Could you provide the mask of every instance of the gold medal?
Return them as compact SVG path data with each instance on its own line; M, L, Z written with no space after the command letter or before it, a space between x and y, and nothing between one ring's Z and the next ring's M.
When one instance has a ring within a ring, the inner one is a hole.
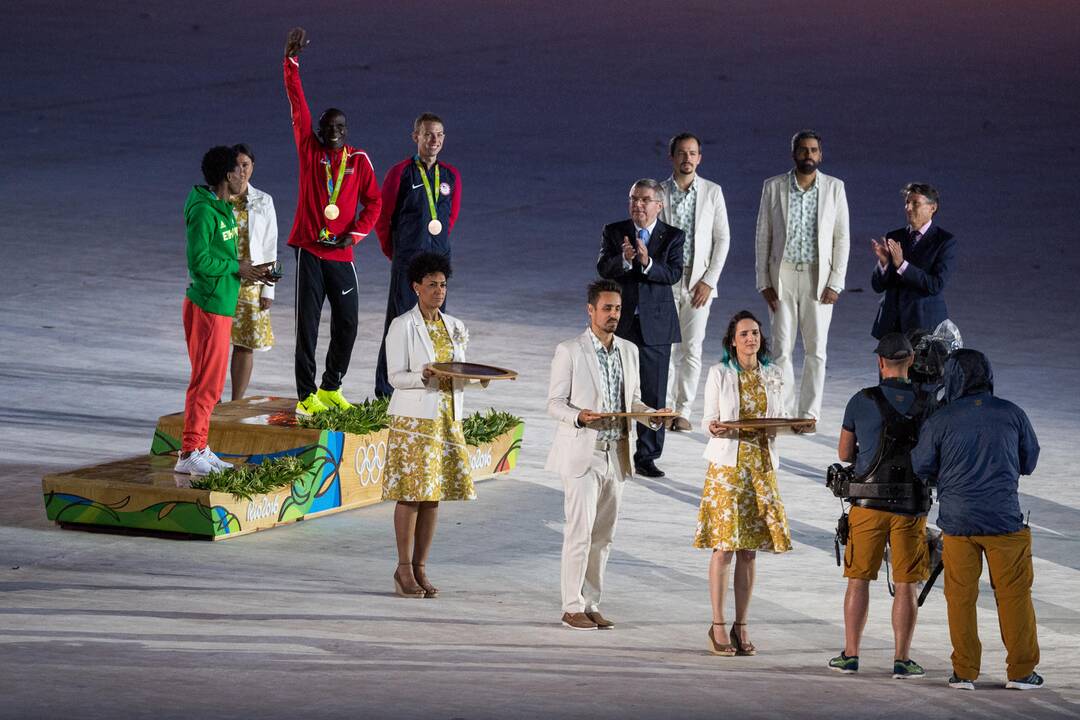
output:
M442 224L438 219L434 219L429 222L428 226L428 230L431 235L437 235L441 233L442 229Z
M340 211L336 203L341 191L345 174L348 157L347 150L343 150L341 156L337 173L336 182L331 173L332 157L329 152L325 154L325 163L326 183L328 198L327 204L323 211L325 217L328 221L332 221L339 217Z

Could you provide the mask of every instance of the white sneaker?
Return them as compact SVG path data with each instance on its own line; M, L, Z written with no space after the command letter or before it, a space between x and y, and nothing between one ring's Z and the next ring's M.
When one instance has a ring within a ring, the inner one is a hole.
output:
M203 455L214 469L219 470L226 470L232 468L233 464L223 460L206 446L202 449L198 451Z
M174 472L196 476L206 476L216 469L205 456L200 449L192 452L188 457L179 457L174 468Z

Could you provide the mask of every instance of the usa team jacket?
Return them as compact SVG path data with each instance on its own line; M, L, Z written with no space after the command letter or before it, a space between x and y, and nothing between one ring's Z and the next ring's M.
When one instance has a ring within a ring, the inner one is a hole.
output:
M428 232L428 224L432 220L425 189L414 155L392 167L384 178L382 189L382 211L375 229L383 252L392 261L396 251L405 258L420 252L430 251L450 255L449 237L459 213L461 192L460 174L455 167L437 160L440 176L439 187L434 187L434 166L427 170L428 179L436 195L436 214L442 225L442 231L435 237Z
M347 143L341 149L330 151L324 148L313 131L311 115L301 84L298 59L286 57L284 61L284 82L291 110L292 126L299 164L297 208L287 245L303 249L325 260L352 262L353 247L328 248L316 242L323 227L336 236L348 233L356 243L370 233L379 215L382 201L373 166L366 152ZM329 199L325 165L329 162L334 180L343 157L347 164L341 190L336 202L341 214L334 220L327 220L322 213Z

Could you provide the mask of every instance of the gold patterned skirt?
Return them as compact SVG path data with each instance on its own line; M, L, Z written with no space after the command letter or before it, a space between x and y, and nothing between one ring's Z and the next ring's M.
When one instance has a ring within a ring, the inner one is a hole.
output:
M261 284L241 284L238 301L232 329L231 344L257 351L267 351L274 345L274 337L271 325L270 310L260 310Z
M737 467L721 466L710 463L706 475L693 546L726 551L743 550L757 550L779 553L791 550L790 532L784 507L777 488L775 472L756 471L741 461Z
M409 502L471 500L476 498L475 488L472 480L467 449L461 423L452 419L452 394L444 391L443 395L450 395L451 410L446 412L444 403L440 402L439 418L427 419L392 415L389 432L387 464L384 472L383 499Z

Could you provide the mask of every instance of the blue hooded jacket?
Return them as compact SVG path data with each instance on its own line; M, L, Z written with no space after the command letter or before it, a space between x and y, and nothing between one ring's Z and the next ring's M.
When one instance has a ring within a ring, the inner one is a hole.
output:
M1040 449L1035 433L1025 413L1013 403L993 397L993 377L989 361L981 352L962 348L951 355L944 365L944 405L923 423L918 444L910 454L914 471L922 479L937 478L939 511L938 524L945 534L962 536L1007 534L1021 530L1024 526L1018 495L1019 475L1031 475L1036 466Z

